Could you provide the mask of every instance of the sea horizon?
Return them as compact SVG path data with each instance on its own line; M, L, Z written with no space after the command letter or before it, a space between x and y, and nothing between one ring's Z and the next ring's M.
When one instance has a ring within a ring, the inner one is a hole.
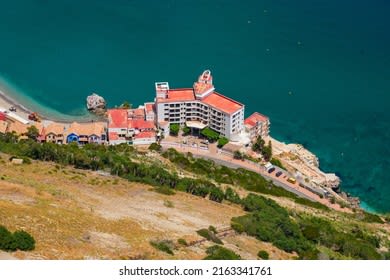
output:
M285 0L265 1L248 0L238 6L235 1L153 1L149 2L116 0L112 2L86 0L76 4L61 0L43 5L31 0L18 0L3 4L5 13L0 19L0 34L3 40L0 46L0 90L27 107L53 118L83 119L89 116L84 101L93 91L103 96L112 108L126 100L136 107L154 98L154 81L168 81L171 88L190 87L204 69L211 69L218 92L244 103L246 116L257 110L271 118L271 136L283 142L301 144L318 156L322 171L336 173L342 180L341 189L360 198L367 210L381 213L390 212L390 149L387 144L390 140L390 37L388 32L390 3L380 0L338 1L334 0L302 1L294 3Z

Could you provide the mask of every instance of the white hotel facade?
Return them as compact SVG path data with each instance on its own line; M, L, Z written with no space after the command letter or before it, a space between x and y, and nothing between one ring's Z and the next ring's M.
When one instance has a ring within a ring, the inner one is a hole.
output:
M231 140L235 139L244 129L244 105L221 94L215 92L210 71L206 69L199 77L198 81L194 83L193 88L170 89L168 82L159 82L155 83L156 92L155 107L158 127L163 130L165 134L169 134L169 124L179 124L181 127L186 126L194 128L201 129L207 126L212 129Z

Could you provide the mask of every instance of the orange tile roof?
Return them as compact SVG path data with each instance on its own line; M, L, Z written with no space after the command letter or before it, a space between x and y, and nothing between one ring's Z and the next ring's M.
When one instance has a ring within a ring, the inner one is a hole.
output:
M50 123L45 129L45 131L46 135L52 133L56 135L59 135L64 134L65 128L63 124L55 123Z
M111 109L109 110L108 110L109 128L127 128L127 124L128 114L127 109Z
M128 123L128 128L141 129L139 130L146 129L153 129L154 127L154 122L152 121L147 121L140 119L135 119L133 120L129 120Z
M195 97L194 92L192 88L185 88L181 89L170 89L167 94L167 98L163 99L164 98L158 98L157 101L160 102L169 102L178 101L176 102L185 101L190 101L195 100Z
M131 109L133 110L129 110L129 112L128 117L131 118L144 118L145 116L145 110L143 109Z
M26 124L24 124L20 122L16 121L12 122L9 122L8 131L10 132L14 132L18 135L20 135L26 133L27 133L27 128L32 125Z
M103 134L105 129L105 124L101 122L85 123L79 123L73 122L67 130L67 134L69 134L73 133L77 135L88 135L86 136L94 135L99 136Z
M151 113L155 112L154 111L154 104L152 103L145 103L145 108L146 114Z
M214 92L202 99L202 102L223 112L229 114L231 114L242 108L243 106L242 104L236 101L216 92Z
M118 133L114 132L110 132L109 135L109 140L118 140L119 138Z
M156 136L155 132L153 131L143 131L145 132L141 132L135 135L134 137L135 139L146 138L151 138Z
M256 126L257 122L266 122L270 119L268 117L257 112L256 112L244 120L244 124L246 125L253 126L251 127Z

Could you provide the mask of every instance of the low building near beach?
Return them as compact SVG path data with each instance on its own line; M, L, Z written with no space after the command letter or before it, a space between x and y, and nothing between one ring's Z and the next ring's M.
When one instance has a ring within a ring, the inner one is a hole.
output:
M79 144L84 144L91 143L102 144L107 141L106 134L106 123L102 122L81 123L73 122L65 131L66 143L70 143L75 142Z
M4 120L0 120L0 133L6 134L5 133L7 132L8 126L8 122L7 122Z
M45 127L43 131L44 140L47 142L49 142L59 144L63 144L65 141L65 136L64 138L65 130L65 126L62 124L56 123L52 123Z
M151 118L150 114L151 107L147 103L145 106L141 106L135 109L127 109L121 108L117 109L109 109L107 113L108 115L108 136L110 145L115 145L125 143L137 145L140 144L150 144L156 142L156 131L154 122Z
M269 118L266 116L257 112L256 112L244 120L245 129L251 139L255 139L256 137L260 136L263 138L269 137L270 122Z

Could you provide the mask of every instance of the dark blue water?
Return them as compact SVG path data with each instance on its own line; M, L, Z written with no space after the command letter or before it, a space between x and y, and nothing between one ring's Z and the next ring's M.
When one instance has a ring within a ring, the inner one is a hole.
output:
M16 0L1 2L0 31L0 75L3 79L2 87L24 99L28 96L34 99L32 106L40 106L41 110L53 109L66 114L84 115L84 99L92 90L103 95L112 107L126 100L136 105L154 98L154 81L169 81L172 87L189 87L201 71L207 68L212 70L217 90L246 104L247 115L256 110L270 116L272 123L271 132L273 136L282 140L302 143L319 156L321 167L327 171L336 172L341 176L343 189L362 198L367 205L379 211L390 211L390 30L390 2L383 0L283 0L255 1L201 0L133 1L117 0L109 1L93 0L75 1Z

